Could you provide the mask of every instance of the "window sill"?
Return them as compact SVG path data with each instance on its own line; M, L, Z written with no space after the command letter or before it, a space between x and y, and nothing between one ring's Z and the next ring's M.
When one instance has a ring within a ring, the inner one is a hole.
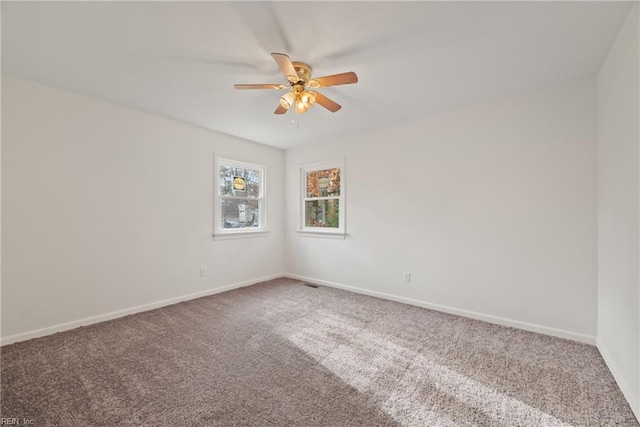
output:
M330 231L323 231L301 230L297 230L297 235L304 237L316 237L323 238L342 239L346 239L346 232Z
M270 230L266 229L259 230L248 230L229 232L221 232L212 234L214 240L226 240L242 238L265 237L269 234Z

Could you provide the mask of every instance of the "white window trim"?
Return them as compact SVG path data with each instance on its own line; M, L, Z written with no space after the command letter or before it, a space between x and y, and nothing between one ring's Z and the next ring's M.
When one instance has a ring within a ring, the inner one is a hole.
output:
M345 184L346 180L345 159L342 157L322 161L300 164L300 199L299 203L300 213L300 227L297 231L298 235L302 236L334 238L342 239L346 238L346 195ZM305 226L305 213L306 187L306 176L307 172L332 168L340 168L340 196L336 198L339 202L339 215L338 219L340 227L336 228L314 227Z
M266 210L267 204L266 190L267 182L266 178L267 172L266 166L235 160L231 158L214 155L214 213L213 217L214 221L214 229L213 236L215 240L221 240L238 238L257 237L266 236L269 232L267 225L267 214ZM220 164L230 165L244 168L248 168L260 170L260 197L256 199L260 204L260 227L256 228L223 228L221 225L221 203L224 197L220 195Z

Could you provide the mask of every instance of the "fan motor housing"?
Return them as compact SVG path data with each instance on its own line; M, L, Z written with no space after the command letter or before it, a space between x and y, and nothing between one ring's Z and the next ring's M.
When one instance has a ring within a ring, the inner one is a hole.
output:
M311 77L311 68L308 64L300 62L292 62L293 66L297 73L299 78L306 84L308 83Z

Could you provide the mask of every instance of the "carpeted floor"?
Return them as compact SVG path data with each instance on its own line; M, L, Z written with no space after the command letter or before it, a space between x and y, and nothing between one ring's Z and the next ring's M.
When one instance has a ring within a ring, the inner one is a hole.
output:
M1 348L1 416L27 418L37 426L393 426L638 426L637 422L595 347L324 287L312 288L292 279L280 279Z

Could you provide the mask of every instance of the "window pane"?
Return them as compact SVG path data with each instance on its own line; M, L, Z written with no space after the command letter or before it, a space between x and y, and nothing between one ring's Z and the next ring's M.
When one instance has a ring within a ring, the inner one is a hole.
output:
M219 192L220 195L232 195L233 183L233 171L231 167L224 165L220 165L220 178L219 183L220 187Z
M260 185L260 174L258 170L245 169L245 176L247 188L247 197L260 197L260 191L259 193Z
M320 227L339 228L339 200L335 199L329 200L313 200L305 202L305 226L310 227Z
M319 197L318 178L318 172L316 171L306 173L306 197L308 198L315 197Z
M220 165L220 185L219 194L229 196L260 197L260 174L259 170L241 168L228 165Z
M333 168L325 171L321 171L324 175L326 183L326 192L328 196L340 196L340 168ZM324 184L323 182L320 182L321 189Z
M307 189L306 187L307 198L317 197L338 196L340 195L340 168L331 168L333 169L328 169L309 172L306 175L306 181Z
M226 229L231 228L250 228L259 227L259 200L233 199L225 199L221 201L221 227Z

